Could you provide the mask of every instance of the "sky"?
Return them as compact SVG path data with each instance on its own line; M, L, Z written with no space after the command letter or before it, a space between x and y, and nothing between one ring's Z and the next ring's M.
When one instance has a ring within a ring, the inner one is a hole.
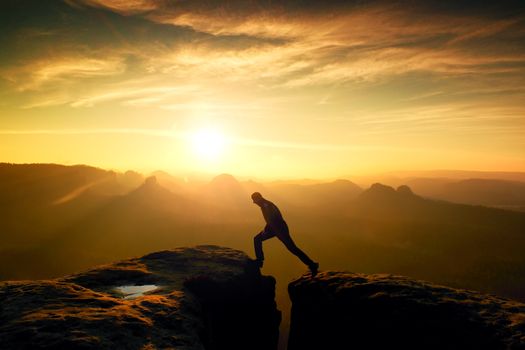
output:
M520 1L394 1L120 0L2 0L0 10L0 161L19 163L37 162L90 165L119 170L226 173L263 178L326 178L403 170L451 169L496 171L525 171L525 2Z

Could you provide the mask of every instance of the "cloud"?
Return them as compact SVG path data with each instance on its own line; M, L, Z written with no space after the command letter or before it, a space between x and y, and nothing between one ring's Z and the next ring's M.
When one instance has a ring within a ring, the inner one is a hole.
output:
M392 111L385 111L368 114L353 118L354 125L359 128L361 135L408 135L412 134L427 135L433 134L450 135L471 135L475 134L494 135L504 133L510 138L521 138L524 130L516 125L525 125L525 108L521 106L503 106L493 105L489 102L472 104L450 102L442 104L402 108Z
M124 100L124 104L137 106L138 105L148 105L152 103L156 103L174 95L188 94L196 91L197 87L192 85L184 86L172 86L128 87L129 86L119 87L113 86L106 91L97 92L86 97L79 98L71 103L71 107L91 107L98 103L104 102Z
M81 1L69 0L65 1L72 6L78 6L82 4L84 5L109 9L123 14L130 15L144 12L156 9L158 8L155 1L147 0L114 0L110 1L104 0L85 0Z
M317 84L330 84L348 81L359 82L370 82L387 79L391 76L422 70L450 75L508 73L523 72L525 60L525 46L516 42L517 38L525 41L524 20L519 15L508 18L490 18L453 12L456 8L443 6L411 7L402 2L397 3L373 2L365 6L345 6L338 2L327 2L323 9L308 3L303 7L295 7L293 2L283 2L282 6L271 6L261 2L252 2L244 7L238 2L204 2L196 1L182 3L156 2L157 8L144 15L151 21L178 26L188 26L198 31L218 35L246 35L267 38L280 38L284 41L277 45L242 51L211 50L207 47L178 52L173 58L175 63L184 61L191 74L199 74L204 71L223 72L225 77L230 79L253 77L263 84L293 87ZM476 13L489 13L489 9L473 6ZM438 12L424 12L433 9Z
M38 90L42 95L25 106L68 104L75 107L92 106L105 101L118 101L125 105L143 106L154 105L164 108L177 105L163 89L195 85L200 87L199 96L221 97L222 92L243 86L254 91L273 91L279 94L286 90L332 85L368 86L383 83L416 72L426 72L455 86L469 89L489 81L493 88L501 91L523 87L525 63L525 24L517 2L509 2L500 8L478 2L459 2L469 6L469 11L464 11L461 5L434 1L415 4L408 1L325 1L285 1L279 2L253 1L67 0L68 6L53 9L52 22L24 30L13 36L13 40L30 40L31 46L20 51L11 45L9 52L20 52L21 58L0 66L0 75L19 91ZM97 77L100 83L88 89L82 81ZM148 89L134 87L133 82L142 79L148 82ZM35 39L35 33L45 33L46 38L40 46ZM37 58L31 48L33 44L46 55ZM54 89L63 89L61 96L44 96ZM196 96L194 91L187 91L187 96Z
M59 58L48 60L38 60L22 66L0 71L0 75L6 79L16 84L18 91L34 90L40 88L46 84L55 84L60 81L73 80L95 77L99 77L124 73L125 65L123 61L117 57L108 59L91 58L83 57L57 57Z

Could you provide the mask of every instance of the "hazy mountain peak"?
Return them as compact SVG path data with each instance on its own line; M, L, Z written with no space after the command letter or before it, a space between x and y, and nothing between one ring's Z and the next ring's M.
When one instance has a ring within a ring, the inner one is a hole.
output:
M166 198L170 198L174 196L173 193L158 183L156 176L149 176L144 180L143 184L131 193L140 194L141 196L148 195L146 196L157 195L162 195L166 197Z
M158 184L156 176L150 176L146 178L144 182L144 186L154 186Z
M398 193L404 195L414 195L414 194L410 187L406 185L402 185L398 187L397 190Z
M151 173L151 176L167 176L172 177L172 175L165 171L161 170L156 170Z
M394 194L395 192L394 188L390 186L384 185L380 183L374 183L369 189L364 192L381 194L383 193L386 194Z
M346 179L337 179L333 181L333 183L338 184L348 184L352 183L353 184L350 180Z
M388 203L392 204L404 202L405 204L407 199L408 200L419 198L419 197L415 195L409 187L405 185L397 187L397 190L390 186L384 185L380 183L375 183L368 189L361 193L361 194L358 198L362 201L368 201L372 203L384 204Z
M239 182L233 175L225 173L218 175L212 179L210 183L215 184L239 184Z
M330 184L343 187L349 187L360 188L358 185L351 181L347 179L337 179L327 184Z
M245 191L241 183L233 176L229 174L221 174L212 179L212 180L209 184L209 189L219 195L223 197L242 197L245 195Z

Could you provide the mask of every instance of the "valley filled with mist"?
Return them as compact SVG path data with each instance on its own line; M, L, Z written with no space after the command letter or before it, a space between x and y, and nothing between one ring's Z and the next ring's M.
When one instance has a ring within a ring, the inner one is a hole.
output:
M219 175L208 181L185 180L160 171L145 175L130 171L121 173L85 166L68 166L49 164L4 164L0 165L0 280L47 279L88 269L93 266L169 248L202 244L215 244L243 250L253 257L253 238L265 225L259 208L252 203L249 195L257 190L280 208L297 245L320 264L320 270L330 269L366 273L387 273L403 275L456 287L473 289L525 301L525 211L525 182L509 178L395 177L384 178L382 183L363 185L364 177L353 181L346 179L325 182L305 181L278 181L270 182L240 181L228 174ZM276 238L263 242L266 259L262 272L277 278L277 303L285 315L282 327L286 328L289 303L286 287L289 282L306 271L306 267Z

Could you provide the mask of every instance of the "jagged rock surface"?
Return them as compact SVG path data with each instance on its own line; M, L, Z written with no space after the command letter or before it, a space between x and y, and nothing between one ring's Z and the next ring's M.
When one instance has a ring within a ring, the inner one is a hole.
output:
M194 248L182 248L154 253L141 257L99 267L86 272L54 280L32 281L9 281L0 284L0 343L2 349L35 349L48 348L71 349L245 349L276 349L280 316L275 303L275 281L273 277L262 276L243 252L214 246L199 246ZM157 289L135 299L125 299L115 289L118 285L158 285Z
M289 292L292 302L291 328L288 349L415 349L525 349L525 304L495 296L440 286L399 276L385 275L370 275L341 272L323 272L313 278L305 275L289 284Z

